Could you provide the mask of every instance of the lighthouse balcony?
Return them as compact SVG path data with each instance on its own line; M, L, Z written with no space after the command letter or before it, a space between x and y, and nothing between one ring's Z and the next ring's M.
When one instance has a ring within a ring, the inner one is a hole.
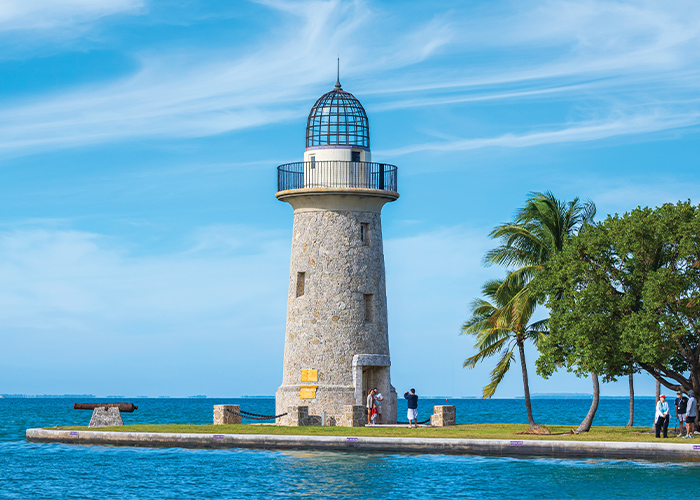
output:
M394 194L398 199L397 184L397 167L391 164L353 161L326 160L322 161L288 163L278 166L278 198L282 192L293 192L298 190L327 192L338 191L344 192L353 191L365 191L380 191L387 195Z

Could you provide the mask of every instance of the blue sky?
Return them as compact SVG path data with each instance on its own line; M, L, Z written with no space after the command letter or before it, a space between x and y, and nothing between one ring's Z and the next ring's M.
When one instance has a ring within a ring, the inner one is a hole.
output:
M487 235L496 224L509 220L530 192L551 190L559 199L592 199L600 216L689 198L696 204L700 190L700 5L691 1L577 1L400 2L291 1L7 0L0 3L0 201L0 393L68 393L227 396L273 394L281 380L292 210L275 199L276 165L302 159L306 117L313 102L335 84L336 57L340 56L342 86L360 99L369 114L373 159L398 165L400 199L383 210L393 384L401 391L413 385L423 394L478 397L492 364L465 371L460 363L472 353L472 340L457 334L482 283L504 271L481 266L482 255L495 244ZM528 350L532 393L590 392L590 381L563 373L545 381L534 375L535 351ZM522 386L517 365L495 396L520 397ZM626 381L602 385L602 395L627 395ZM638 394L653 394L654 381L639 375Z

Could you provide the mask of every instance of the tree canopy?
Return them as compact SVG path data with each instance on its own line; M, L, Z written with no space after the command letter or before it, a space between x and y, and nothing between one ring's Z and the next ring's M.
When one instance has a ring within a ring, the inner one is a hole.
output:
M590 371L601 374L607 381L641 368L655 376L668 388L700 391L700 206L693 206L689 201L663 205L657 208L638 208L622 216L609 216L604 223L590 227L571 240L546 265L536 281L537 292L546 296L550 312L549 335L539 343L538 373L546 377L562 366L581 375Z

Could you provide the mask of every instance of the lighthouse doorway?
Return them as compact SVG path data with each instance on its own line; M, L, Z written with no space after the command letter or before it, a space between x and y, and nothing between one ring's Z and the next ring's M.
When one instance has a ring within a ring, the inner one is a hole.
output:
M396 393L390 382L390 363L388 355L368 354L358 354L353 357L353 383L355 391L355 404L365 407L367 402L367 398L369 391L376 387L383 397L382 406L382 423L387 423L392 424L396 422Z
M380 386L380 382L379 371L384 367L365 366L362 370L362 389L363 401L366 402L369 391L376 387Z

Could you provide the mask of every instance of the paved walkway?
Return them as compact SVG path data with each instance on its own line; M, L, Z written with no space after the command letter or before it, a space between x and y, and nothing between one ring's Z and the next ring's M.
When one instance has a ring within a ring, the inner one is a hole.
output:
M681 440L658 443L526 440L412 438L348 436L252 435L230 434L160 433L55 430L51 429L27 429L26 435L29 442L56 442L83 445L102 445L148 447L215 448L304 449L351 452L380 452L424 454L487 455L494 456L622 459L668 460L700 462L700 444Z

